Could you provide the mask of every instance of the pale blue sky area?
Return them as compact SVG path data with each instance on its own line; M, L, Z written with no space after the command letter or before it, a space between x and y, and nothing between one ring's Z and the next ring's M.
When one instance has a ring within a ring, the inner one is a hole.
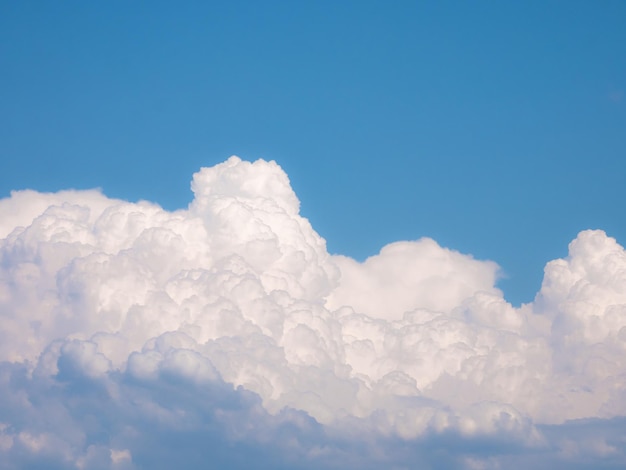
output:
M539 287L545 262L566 255L567 245L581 229L600 228L626 244L626 1L436 2L395 1L69 2L8 1L0 3L0 197L6 197L11 189L102 188L108 196L155 201L170 209L187 206L192 173L236 154L245 159L274 159L286 170L302 203L302 212L327 242L330 251L363 259L393 241L431 236L444 246L498 262L509 277L500 284L511 302L530 301Z

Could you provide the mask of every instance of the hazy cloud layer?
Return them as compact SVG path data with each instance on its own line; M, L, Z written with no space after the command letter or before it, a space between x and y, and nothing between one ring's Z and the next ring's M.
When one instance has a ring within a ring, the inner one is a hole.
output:
M187 210L168 212L149 202L132 203L110 199L96 191L67 191L51 194L20 190L0 204L0 468L171 468L176 465L195 468L271 468L526 468L531 464L539 468L622 468L626 461L626 251L602 231L582 231L570 245L568 257L547 263L543 284L533 303L514 309L496 287L498 265L441 247L432 239L392 243L364 262L327 253L324 241L299 214L299 202L285 174L275 162L245 162L233 156L223 164L197 172L191 185L196 197Z

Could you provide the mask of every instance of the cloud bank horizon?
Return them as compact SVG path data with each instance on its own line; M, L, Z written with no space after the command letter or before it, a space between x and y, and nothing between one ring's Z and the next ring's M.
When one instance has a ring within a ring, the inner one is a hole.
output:
M130 202L108 198L98 190L41 193L31 190L16 191L0 202L0 395L0 468L167 468L172 465L244 468L255 458L261 468L456 468L525 468L532 459L537 468L564 466L620 468L626 459L626 250L601 230L584 230L570 243L568 257L547 262L542 285L533 302L514 308L497 287L498 265L441 246L431 238L391 243L363 262L327 252L325 242L299 213L299 201L285 172L273 161L248 162L234 156L223 163L195 172L191 186L195 197L187 209L168 211L148 201Z

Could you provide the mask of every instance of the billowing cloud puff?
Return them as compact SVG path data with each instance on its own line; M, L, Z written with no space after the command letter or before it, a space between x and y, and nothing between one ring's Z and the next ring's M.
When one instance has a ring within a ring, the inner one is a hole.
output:
M536 301L514 309L496 287L498 265L441 247L432 239L392 243L362 263L326 252L325 242L299 213L299 202L281 168L275 162L246 162L232 156L227 162L196 172L191 186L196 197L186 210L170 212L148 202L131 203L107 198L98 191L63 191L52 195L22 190L0 201L0 421L0 468L170 468L175 465L204 468L249 468L251 459L257 468L467 468L525 467L533 458L549 467L577 463L621 467L626 461L626 251L602 231L583 231L570 245L568 258L549 262Z

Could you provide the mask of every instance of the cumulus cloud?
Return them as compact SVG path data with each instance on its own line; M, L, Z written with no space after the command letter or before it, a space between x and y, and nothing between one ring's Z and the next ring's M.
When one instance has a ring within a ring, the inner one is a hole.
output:
M97 191L64 191L52 194L20 190L0 202L0 397L0 468L169 468L173 466L227 468L303 468L525 468L531 459L547 465L569 465L575 462L620 467L626 462L626 431L619 425L626 415L626 251L602 231L582 231L570 245L568 258L548 262L542 287L533 302L514 309L495 286L499 266L440 246L432 239L392 243L364 262L327 253L325 242L299 213L299 202L281 168L275 162L246 162L232 156L227 162L195 173L191 187L196 197L186 210L169 212L150 202L131 203L108 198Z

